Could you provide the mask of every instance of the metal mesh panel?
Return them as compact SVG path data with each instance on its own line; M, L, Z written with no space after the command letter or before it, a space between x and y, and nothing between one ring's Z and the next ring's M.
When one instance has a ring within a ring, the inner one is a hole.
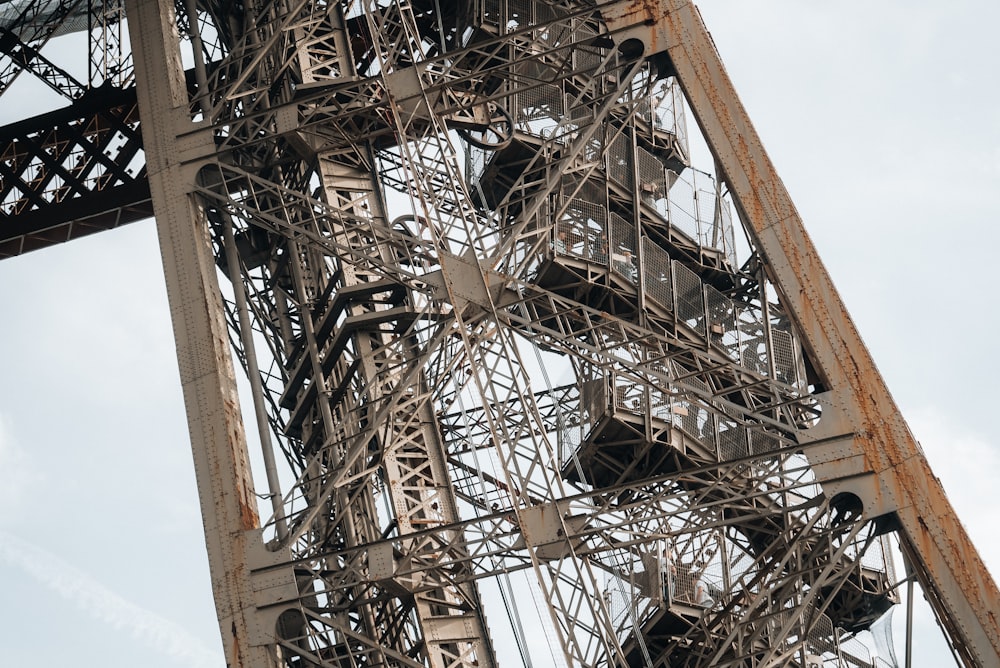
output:
M643 289L648 298L669 311L673 311L673 293L671 285L670 268L670 259L667 252L649 239L643 237Z
M695 192L694 186L688 178L676 176L669 192L669 203L668 218L671 225L694 241L700 238L696 213Z
M599 204L603 206L606 200L606 190L603 183L590 179L581 182L576 176L564 176L562 180L562 192L567 198L571 195L576 199L583 200Z
M481 20L483 24L495 26L504 25L501 16L501 0L480 0L481 6Z
M700 404L691 400L683 399L673 404L674 425L687 435L711 450L715 451L716 427L716 417ZM698 389L707 391L707 385L703 382L696 378L689 378L684 382Z
M671 406L673 393L669 386L662 385L655 380L649 387L649 406L650 414L654 417L669 422L672 418ZM651 367L654 372L667 376L671 373L669 369L666 365L655 363Z
M650 103L652 112L650 120L654 128L668 132L675 133L677 115L681 110L675 99L678 87L676 80L672 78L658 91L651 96Z
M578 72L592 72L600 65L604 58L604 50L579 46L572 52L573 69ZM575 29L573 33L579 33L579 29Z
M771 337L773 344L773 352L775 368L775 378L781 382L794 385L797 379L796 378L792 335L788 332L777 328L772 328Z
M724 574L717 536L711 531L692 534L682 543L678 544L672 560L676 571L676 585L671 597L673 602L707 608L712 607L719 603L723 592L728 589Z
M610 143L607 153L607 172L609 179L628 191L632 190L633 185L632 150L628 139L623 135L619 135Z
M0 28L9 29L22 38L26 30L40 23L51 22L53 16L61 11L61 3L57 0L44 0L40 3L36 0L30 0L43 5L44 9L36 8L32 11L37 12L38 17L27 24L18 24L18 20L25 7L29 4L28 0L9 2L0 2ZM89 25L88 10L96 14L104 9L105 3L96 1L92 7L84 4L68 14L52 36L55 37L75 32L87 30Z
M883 538L884 540L874 543L861 555L861 562L862 566L869 569L887 573L891 576L889 582L894 581L895 572L892 563L890 548L887 539Z
M482 149L471 144L467 144L467 150L470 181L478 181L485 169L492 152Z
M650 390L650 415L654 418L670 422L672 414L671 397L670 393L655 388Z
M552 230L551 246L554 255L558 256L563 255L581 255L582 250L585 246L581 239L575 238L572 227L566 227L559 225Z
M798 608L790 607L786 603L786 607L775 611L765 622L770 631L766 633L776 639L770 641L773 647L779 643L787 648L793 645L797 637L797 630L802 626L798 622ZM794 623L793 624L791 633L783 638L781 638L779 632L782 627L790 622Z
M508 9L505 25L508 31L513 31L527 26L533 24L533 15L532 8L535 4L533 0L506 0Z
M654 93L644 97L639 91L633 88L633 98L635 102L635 110L634 114L636 120L654 126L656 125L657 109L659 100Z
M709 324L708 329L711 336L712 343L723 348L729 357L735 360L739 360L739 333L737 327L735 303L710 285L705 287L706 304Z
M678 81L674 77L670 81L669 95L665 95L660 107L669 104L671 114L670 115L673 125L672 130L677 138L677 142L685 156L690 156L686 123L686 118L684 112L684 99Z
M681 603L687 605L694 605L696 600L696 585L697 575L691 570L690 566L683 566L678 569L676 577L676 582L673 587L671 602Z
M558 15L554 8L547 4L544 3L534 2L535 18L535 23L543 24L556 18Z
M643 202L658 213L662 217L666 219L668 214L667 195L667 184L664 166L650 153L641 147L637 149L639 184L639 191Z
M740 354L739 361L742 366L749 370L762 375L769 375L769 368L767 346L762 313L756 309L744 309L739 312L738 320L740 332Z
M707 608L713 607L719 604L722 595L726 590L722 564L715 560L703 568L700 573L696 571L691 574L695 577L694 590L694 599L695 605Z
M602 205L586 198L592 194L586 187L579 192L577 197L570 202L559 219L557 227L557 240L560 234L564 235L565 254L590 260L603 265L608 265L607 209Z
M611 568L605 581L602 595L613 625L616 631L622 639L634 635L636 631L636 623L640 623L651 603L662 605L662 586L659 582L655 556L646 554L641 557L633 553L622 551L615 551L609 554Z
M719 447L719 458L723 461L729 461L747 456L749 452L748 438L746 429L734 421L720 418L718 439Z
M574 104L574 101L569 97L563 102L567 112L567 115L573 122L572 128L578 128L590 123L594 113L594 109L588 105ZM571 138L575 138L575 133L570 133ZM564 141L565 144L565 135L563 135Z
M700 438L700 432L698 422L698 410L696 406L688 401L683 400L674 402L672 409L673 419L674 425L687 435L693 438Z
M582 42L598 35L598 28L595 23L586 19L575 19L572 23L571 33L573 36L573 42ZM606 49L598 47L593 47L590 52L602 55L606 53ZM561 8L560 14L565 15L566 10ZM550 5L557 5L561 3L550 3Z
M517 128L523 132L539 136L549 136L558 124L560 119L564 114L561 91L559 86L548 84L522 91L517 94Z
M760 431L752 431L750 434L750 439L751 453L755 455L761 454L779 449L781 446L781 441L775 436L769 433Z
M546 48L555 48L561 45L568 40L571 32L568 28L561 24L557 25L546 25L534 31L534 39L539 42L545 45ZM557 18L556 12L549 6L540 6L535 9L538 13L538 21L540 25L550 22Z
M564 423L558 434L559 466L562 468L573 461L583 441L583 424L570 425Z
M619 376L613 376L614 400L614 406L616 410L628 412L636 414L644 414L646 410L647 404L644 385L636 383Z
M701 334L705 335L705 315L703 286L698 276L679 261L674 261L672 265L676 292L676 311L679 319L692 329Z
M702 248L720 250L732 264L736 264L735 249L735 237L731 213L727 201L719 201L715 186L715 181L711 175L693 170L685 170L682 176L676 176L673 172L669 172L667 182L670 188L668 207L668 220L673 227L683 233Z
M480 10L480 24L496 27L500 34L507 34L534 25L545 24L565 14L551 5L533 0L479 0ZM544 32L536 31L535 38L544 41L548 41L554 38ZM577 26L573 29L574 34L580 32L581 23L577 22ZM593 30L589 30L587 34L593 34ZM539 30L548 30L548 26Z
M699 187L695 193L699 235L698 242L704 248L721 248L723 244L720 228L716 224L716 192ZM704 176L698 175L700 182L706 180Z
M823 614L818 617L812 627L808 632L806 646L809 653L817 657L830 656L836 656L836 633L832 621L827 615Z
M610 232L611 266L614 272L624 277L632 283L637 282L636 233L635 227L629 222L617 214L611 214L610 221Z
M612 619L614 625L617 629L628 623L632 598L628 592L632 587L622 578L618 574L609 576L605 584L604 600Z
M701 423L701 434L698 440L713 453L717 453L718 433L718 416L712 412L710 412L706 409L702 408L698 410Z
M840 652L844 661L836 665L853 666L868 668L873 665L870 649L860 640L856 637L847 637L842 640L840 644Z
M596 135L588 140L583 149L582 154L584 160L591 163L600 164L603 159L604 151L604 139L601 135Z

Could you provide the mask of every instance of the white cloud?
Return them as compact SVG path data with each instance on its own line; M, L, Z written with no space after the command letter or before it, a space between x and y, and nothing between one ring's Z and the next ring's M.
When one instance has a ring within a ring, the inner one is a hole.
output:
M109 589L89 575L51 553L10 533L0 530L0 559L18 568L95 618L118 631L124 631L134 639L166 656L176 660L178 664L195 668L215 668L225 664L221 653L208 648L198 639L177 624L131 602Z

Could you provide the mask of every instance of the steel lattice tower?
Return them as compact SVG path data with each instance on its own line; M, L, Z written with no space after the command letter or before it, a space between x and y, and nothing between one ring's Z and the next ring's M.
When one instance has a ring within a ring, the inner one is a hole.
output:
M729 81L695 8L689 1L373 0L258 2L50 0L0 3L0 91L28 71L68 98L68 108L8 126L3 133L0 258L156 214L171 306L220 626L230 666L495 666L502 662L491 634L519 604L509 576L530 573L559 660L570 666L871 666L872 660L852 638L893 606L902 575L894 572L887 539L894 534L958 655L969 667L1000 664L999 595L870 359ZM235 365L248 376L270 516L260 518L236 389ZM80 82L41 54L51 36L82 29L90 36L89 80ZM689 108L715 161L711 174L692 164L685 108ZM513 613L511 636L524 642Z

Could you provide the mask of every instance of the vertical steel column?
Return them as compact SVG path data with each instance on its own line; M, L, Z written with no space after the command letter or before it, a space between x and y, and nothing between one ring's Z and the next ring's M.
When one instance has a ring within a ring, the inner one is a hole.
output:
M185 150L196 156L209 156L215 151L210 132L191 134L196 128L190 119L185 79L181 61L173 3L167 0L128 0L127 13L136 69L139 101L145 150L191 439L216 606L228 666L263 668L275 665L264 647L249 644L254 604L246 555L252 533L259 523L228 338L208 229L203 212L191 196L199 162L181 160Z
M412 421L393 427L381 446L384 451L382 467L387 481L387 490L402 545L407 545L408 535L432 525L457 523L460 519L453 486L447 471L444 447L431 403L422 400ZM480 595L474 583L452 584L445 572L449 563L469 556L462 547L451 547L441 556L442 568L434 576L442 586L413 594L413 604L426 648L427 662L433 668L455 667L473 665L490 668L496 663L484 618ZM337 196L353 192L355 196L344 199L362 202L357 193L365 192L364 207L351 213L362 217L366 210L383 226L388 227L388 214L379 192L377 172L368 173L336 163L336 156L322 156L319 162L326 197L333 204L341 199ZM380 366L390 366L390 334L367 332L354 336L354 343L360 360L359 375L371 381L380 376ZM418 382L410 386L400 385L398 377L382 381L382 390L415 396L427 392L425 375L420 373ZM343 264L342 287L348 289L365 283L349 260ZM365 309L361 304L350 307L352 315L361 315ZM360 545L365 537L351 536ZM319 392L317 401L322 402L328 399ZM326 383L320 374L317 382Z

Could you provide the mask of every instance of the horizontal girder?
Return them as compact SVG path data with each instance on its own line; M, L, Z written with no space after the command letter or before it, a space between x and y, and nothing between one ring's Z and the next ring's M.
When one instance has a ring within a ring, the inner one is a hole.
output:
M134 88L122 89L104 87L92 90L67 107L0 128L0 259L17 255L150 217L152 213Z

